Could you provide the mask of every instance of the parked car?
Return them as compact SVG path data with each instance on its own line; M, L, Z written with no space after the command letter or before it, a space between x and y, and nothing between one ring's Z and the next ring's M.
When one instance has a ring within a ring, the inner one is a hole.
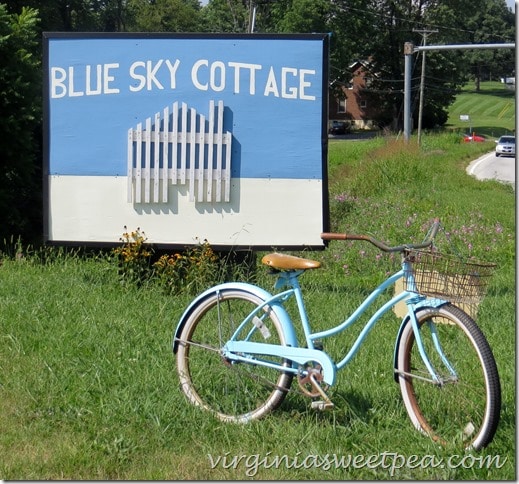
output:
M329 128L328 132L331 134L336 135L345 134L349 131L349 127L348 123L341 121L332 121L332 123Z
M483 136L474 134L473 134L467 134L463 136L463 141L466 142L484 142L488 140Z
M496 142L496 149L495 153L496 157L508 155L515 156L515 136L507 135L500 137Z

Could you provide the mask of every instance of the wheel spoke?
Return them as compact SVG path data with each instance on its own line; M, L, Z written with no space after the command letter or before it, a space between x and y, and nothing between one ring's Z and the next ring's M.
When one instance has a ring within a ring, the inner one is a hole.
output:
M483 335L472 319L458 308L450 305L435 309L431 308L420 310L417 314L421 339L430 362L440 378L439 384L433 381L418 350L413 330L410 323L404 328L398 353L398 373L404 402L409 415L415 426L429 435L435 440L444 443L459 443L465 447L480 448L488 444L493 437L499 420L500 392L497 368L488 344ZM441 355L439 351L435 340L441 344Z
M241 362L233 362L223 356L222 347L235 333L244 319L256 308L264 302L257 296L241 290L229 290L216 293L204 300L194 309L181 334L177 360L182 388L191 402L215 413L223 420L242 422L261 417L281 404L290 386L292 375L273 368ZM262 321L262 331L252 323L241 329L238 338L245 338L249 341L264 342L286 345L281 327L274 312L268 311ZM288 367L290 363L282 359L272 357L277 364Z

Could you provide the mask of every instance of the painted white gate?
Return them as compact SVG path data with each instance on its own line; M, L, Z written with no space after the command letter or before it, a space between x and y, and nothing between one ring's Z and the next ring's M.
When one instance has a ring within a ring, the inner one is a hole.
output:
M155 114L154 119L148 117L144 124L140 123L128 131L128 174L127 198L129 203L167 203L169 185L188 185L189 201L230 202L231 154L232 133L223 131L224 109L223 101L219 101L215 107L215 101L211 100L207 118L185 104L173 103L172 108L166 107L163 111Z

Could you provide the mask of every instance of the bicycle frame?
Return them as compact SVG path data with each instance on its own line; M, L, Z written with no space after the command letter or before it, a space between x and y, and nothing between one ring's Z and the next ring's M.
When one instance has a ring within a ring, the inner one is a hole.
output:
M408 262L404 260L401 270L393 274L378 286L345 321L336 326L326 330L312 333L298 279L303 271L288 271L279 273L276 288L287 286L290 288L268 298L242 321L232 337L223 347L223 357L232 362L241 362L272 367L282 371L301 372L297 367L286 368L275 362L256 358L251 355L273 356L292 360L300 366L312 361L321 365L324 382L332 386L335 381L336 373L348 364L356 354L371 330L380 318L400 301L405 300L409 308L403 324L410 317L420 354L429 372L434 383L441 383L437 374L434 370L423 345L415 314L416 309L424 305L438 307L448 302L440 299L429 299L414 292L414 278ZM260 327L262 317L265 317L267 308L276 303L283 303L291 297L295 297L307 347L273 345L248 341L252 332ZM374 312L342 360L335 364L326 353L316 348L315 341L339 334L354 324L386 289L393 285L399 280L405 278L408 289L398 293ZM444 355L437 337L433 336L436 350L453 377L457 377L454 370ZM240 334L251 322L253 326L247 337L238 339Z
M196 297L183 312L174 333L173 344L180 387L190 403L212 413L223 422L246 423L263 417L281 406L285 398L292 391L311 399L311 408L322 411L334 408L333 395L327 391L334 385L339 372L352 362L376 324L382 320L395 335L393 359L385 362L402 396L402 403L415 429L426 435L436 444L480 450L491 442L498 426L501 403L501 392L498 369L489 344L471 315L449 301L468 301L482 280L484 293L487 270L495 265L464 262L441 253L433 242L440 227L437 218L421 243L390 246L367 234L322 232L322 241L358 240L370 243L383 252L401 255L401 267L366 293L351 298L337 325L317 312L312 298L304 299L299 277L305 272L322 266L319 260L275 252L262 255L261 263L270 268L275 278L275 289L271 291L246 282L225 282L209 288ZM398 304L405 307L399 328L395 323L393 314L387 313ZM318 325L311 327L310 314L319 319ZM469 289L465 290L465 278L469 279ZM328 340L345 332L341 339Z

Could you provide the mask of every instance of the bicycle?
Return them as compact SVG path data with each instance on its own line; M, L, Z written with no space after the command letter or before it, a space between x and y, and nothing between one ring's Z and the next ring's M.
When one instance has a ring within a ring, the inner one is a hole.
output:
M261 261L278 277L275 286L280 292L272 294L257 286L239 282L219 284L199 295L184 312L175 331L173 342L181 388L190 402L212 412L222 421L245 423L262 417L279 407L289 391L295 377L302 393L313 399L311 407L322 410L334 407L326 391L335 384L337 372L350 363L372 328L382 316L400 301L406 301L407 312L397 333L393 360L395 381L399 384L405 408L415 428L443 445L453 444L477 450L488 445L493 438L499 422L501 399L499 375L491 349L483 333L468 314L450 301L473 295L482 296L495 265L453 261L434 249L433 242L440 225L436 219L424 242L390 247L369 235L323 233L322 240L360 240L369 242L383 251L401 254L401 269L390 276L375 289L346 320L327 330L312 333L298 279L305 271L320 268L320 261L275 253L265 255ZM341 333L353 324L391 286L401 279L404 284L404 290L378 306L342 359L336 362L323 350L322 340ZM304 337L303 345L298 341L294 325L284 305L291 298L295 298Z

